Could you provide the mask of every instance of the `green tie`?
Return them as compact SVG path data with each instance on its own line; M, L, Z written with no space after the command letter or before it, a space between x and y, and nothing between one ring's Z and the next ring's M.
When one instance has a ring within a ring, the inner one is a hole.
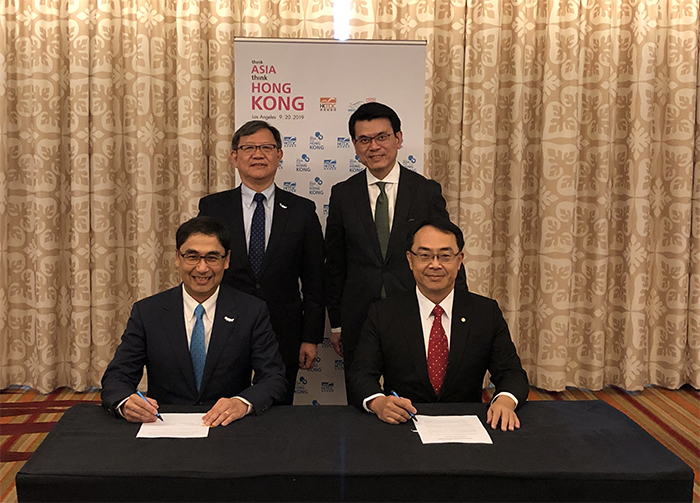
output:
M379 241L382 257L385 258L388 247L390 234L388 204L388 198L385 189L386 182L377 182L376 184L380 191L380 193L376 201L375 214L375 224Z

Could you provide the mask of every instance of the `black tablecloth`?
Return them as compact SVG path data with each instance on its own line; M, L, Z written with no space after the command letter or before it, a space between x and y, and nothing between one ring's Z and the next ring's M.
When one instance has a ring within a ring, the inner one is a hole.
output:
M261 416L248 416L228 426L210 429L207 439L136 439L140 425L116 419L98 405L78 405L68 410L16 477L18 501L353 501L692 501L693 473L688 466L626 416L600 400L579 402L528 402L519 411L522 427L512 433L488 429L494 444L422 444L411 423L391 426L350 406L299 406L275 407ZM420 414L475 414L485 423L487 404L421 404L417 406ZM162 407L161 412L203 410Z

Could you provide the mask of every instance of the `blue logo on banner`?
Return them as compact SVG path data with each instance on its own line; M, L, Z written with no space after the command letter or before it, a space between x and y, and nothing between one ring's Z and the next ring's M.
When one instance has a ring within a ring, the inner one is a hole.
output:
M314 180L309 182L309 195L323 195L324 193L321 187L323 183L323 181L318 177L317 176Z
M280 160L278 165L278 169L280 170L284 168L284 161L282 160Z
M286 192L296 193L296 182L292 182L287 181L283 182L283 190L288 191Z
M337 370L344 370L344 360L340 359L336 359L334 362L334 369Z
M352 148L351 147L351 142L350 138L342 137L337 137L337 148L346 149Z
M334 391L334 382L327 382L323 381L322 383L321 381L321 392L324 393L333 393Z
M308 389L305 387L308 382L306 378L302 376L300 376L295 386L295 394L308 394Z
M309 369L306 371L311 372L321 372L322 368L320 364L321 360L322 359L318 356L317 356L314 361L314 362L313 366Z
M361 162L360 163L359 158L356 154L354 157L350 159L349 164L349 172L352 173L356 173L362 170L363 166Z
M331 170L335 171L336 169L336 160L334 159L324 159L324 170Z
M409 169L413 171L416 171L416 164L417 160L415 156L411 155L410 155L405 159L403 160L402 164Z
M283 147L285 148L296 147L296 143L297 139L296 136L292 137L293 136L287 136L283 137Z
M296 171L301 172L307 172L311 171L310 167L308 165L308 161L309 163L310 159L306 154L302 154L301 158L297 158L296 161Z
M321 403L316 400L312 400L312 405L321 405L319 404Z
M323 346L321 347L328 348L332 347L330 339L330 337L325 337L325 335L321 344ZM325 207L329 205L325 205L324 206L324 214L326 214L325 209Z
M323 214L324 216L328 216L329 210L329 204L324 204L323 207ZM330 341L329 337L328 339L324 338L323 345L323 347L331 347Z
M324 150L324 145L321 143L323 139L323 135L319 132L316 132L313 136L309 138L309 149L314 150Z
M348 106L348 112L353 112L357 110L361 105L365 103L364 99L363 101L359 101L352 103L351 102Z

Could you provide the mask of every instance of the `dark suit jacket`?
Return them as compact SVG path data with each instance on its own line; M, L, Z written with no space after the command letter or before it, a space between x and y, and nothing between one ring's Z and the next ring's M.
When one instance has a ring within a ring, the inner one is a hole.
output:
M526 401L529 389L527 375L523 369L500 309L496 301L456 288L453 306L449 358L444 381L439 395L435 394L428 377L426 352L417 298L414 290L384 300L372 306L362 332L349 378L351 402L361 408L364 399L374 394L383 392L379 384L379 376L384 375L384 391L393 391L415 403L448 402L481 402L482 383L487 369L498 393L505 391L512 393L521 404Z
M273 327L277 336L284 362L297 368L299 348L302 342L322 343L325 320L323 293L324 285L323 275L324 249L322 230L312 201L276 187L272 226L269 240L263 260L260 278L256 279L248 259L242 208L241 191L240 186L235 189L210 195L201 199L199 205L200 214L214 217L227 227L232 237L230 266L224 273L223 283L255 296L267 302ZM303 301L300 293L299 280L303 294Z
M413 289L415 285L406 257L406 238L425 218L438 216L449 219L449 215L438 183L400 166L400 174L392 227L386 257L382 258L375 225L372 215L367 187L366 169L332 187L326 231L326 301L331 327L342 326L342 342L347 361L355 348L370 305L381 298L382 284L387 297Z
M120 402L134 393L146 367L148 376L148 395L163 404L212 406L219 398L239 396L252 403L256 415L263 412L283 396L287 386L284 374L284 368L270 323L265 302L223 285L220 289L202 380L201 391L197 391L184 320L182 285L135 302L120 344L102 379L102 401L104 406L113 411ZM254 383L251 387L251 371L255 371Z

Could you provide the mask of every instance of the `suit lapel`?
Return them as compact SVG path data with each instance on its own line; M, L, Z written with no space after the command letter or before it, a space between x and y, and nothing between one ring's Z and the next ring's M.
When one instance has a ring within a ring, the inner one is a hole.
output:
M245 230L243 218L241 186L240 185L230 193L232 200L230 205L231 211L230 217L232 224L231 249L231 255L232 261L235 257L239 257L244 264L247 271L251 278L256 278L248 259L248 255L246 243Z
M446 372L441 390L441 394L455 381L458 374L459 365L465 361L466 357L471 320L473 316L469 308L468 292L456 288L455 290L451 320L451 326L450 347Z
M405 249L405 240L406 232L405 228L406 222L413 197L415 187L407 177L403 176L403 171L406 169L399 165L400 173L399 181L391 233L387 250L387 259L389 259L393 253L398 252L403 254Z
M265 250L261 270L261 275L263 274L273 255L276 249L282 240L288 221L293 210L290 206L290 198L287 192L275 186L275 201L273 211L273 215L271 231L269 241Z
M173 350L184 380L191 389L193 396L197 394L193 367L187 337L184 316L182 285L172 289L172 295L167 298L163 305L163 311L161 317L163 332L167 337L172 339L171 346Z
M396 314L402 325L402 332L406 339L406 345L409 349L418 376L421 376L422 383L433 397L437 398L429 379L427 365L426 350L419 307L415 293L411 296L411 300Z
M237 310L234 303L230 297L226 288L220 287L219 294L216 306L216 310L203 373L200 393L200 397L205 389L230 337L234 332L236 326Z
M367 184L367 178L366 171L366 167L362 175L349 180L356 185L351 189L359 195L355 200L357 217L365 230L365 233L369 238L372 247L379 260L382 261L382 255L375 224L372 215Z

